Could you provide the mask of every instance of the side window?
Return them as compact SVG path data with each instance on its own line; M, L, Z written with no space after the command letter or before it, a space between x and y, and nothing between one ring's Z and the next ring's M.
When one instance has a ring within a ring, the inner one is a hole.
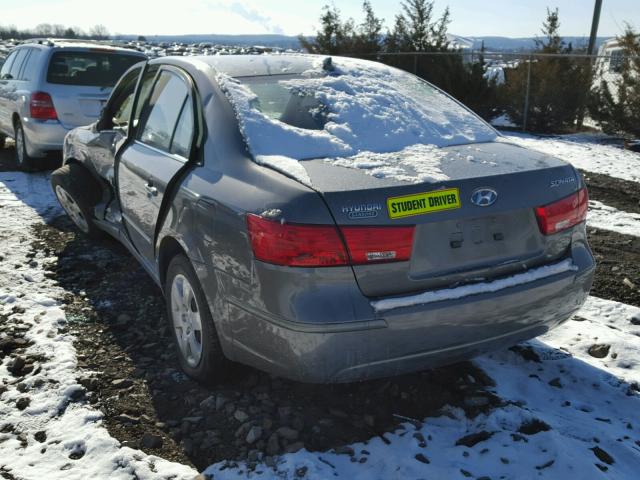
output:
M167 71L162 71L158 77L153 88L148 104L148 111L143 117L141 128L138 138L144 143L169 152L174 130L186 99L189 98L187 86L179 76Z
M194 126L193 103L191 97L186 97L179 119L177 123L171 144L171 153L179 155L188 159L191 149L191 145L194 134Z
M119 128L125 131L128 129L133 103L137 81L142 69L138 67L126 73L120 80L115 87L98 126L100 130L108 130L114 128Z
M18 52L14 51L8 56L3 65L1 70L0 71L0 79L9 79L8 75L9 75L12 65L15 59Z
M30 53L22 70L21 79L27 81L33 81L38 73L39 61L41 54L41 50L34 48L32 48Z
M133 125L135 128L138 124L142 113L142 110L147 101L156 75L158 71L158 67L154 65L150 65L146 70L141 81L136 107L133 118Z
M9 75L11 75L11 79L20 79L19 75L24 61L28 53L29 49L25 48L21 48L23 49L18 50L14 61L12 65L10 70Z

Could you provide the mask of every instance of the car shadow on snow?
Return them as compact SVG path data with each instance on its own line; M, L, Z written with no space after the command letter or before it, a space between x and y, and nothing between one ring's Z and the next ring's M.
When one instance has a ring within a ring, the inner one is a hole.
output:
M15 158L15 145L13 141L7 138L5 147L0 149L0 172L13 171L18 171ZM36 159L36 166L35 170L38 171L54 170L60 166L62 161L62 155L58 152L52 152L45 157L40 159Z
M384 433L395 430L405 421L416 421L438 413L444 405L460 406L471 417L500 403L499 399L485 390L493 381L469 362L400 377L343 385L311 385L281 379L247 367L237 366L230 380L220 385L204 387L187 378L179 369L161 291L127 251L112 238L93 242L77 232L66 216L58 216L46 225L36 226L34 249L45 251L46 256L57 256L57 262L45 265L47 272L66 292L63 301L70 331L75 335L82 381L87 390L86 399L105 411L105 423L112 435L124 443L177 461L189 461L200 469L223 459L234 460L257 458L258 452L271 456L303 448L320 451L338 448L377 436L385 440Z

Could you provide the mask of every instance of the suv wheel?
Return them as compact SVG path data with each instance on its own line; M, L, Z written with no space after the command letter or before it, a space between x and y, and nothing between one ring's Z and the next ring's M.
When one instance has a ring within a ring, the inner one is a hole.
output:
M90 173L79 164L67 164L53 172L51 178L51 184L54 192L60 204L79 230L93 238L99 238L103 232L94 224L92 210L99 200L100 187Z
M231 363L223 354L212 316L208 307L204 293L189 259L182 253L173 258L168 267L164 289L167 309L168 318L175 342L180 364L185 373L201 383L210 384L223 380L229 372Z
M15 126L15 154L16 164L18 169L24 171L29 171L33 170L33 160L28 154L26 148L26 143L24 130L20 122L17 122Z

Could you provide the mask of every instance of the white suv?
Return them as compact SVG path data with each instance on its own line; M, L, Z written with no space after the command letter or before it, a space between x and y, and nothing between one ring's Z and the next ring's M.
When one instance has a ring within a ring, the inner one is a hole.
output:
M27 171L35 167L35 158L44 157L49 151L61 151L65 134L73 128L92 123L99 117L102 107L108 98L112 88L123 73L132 65L147 58L144 54L133 50L84 41L47 39L30 41L15 48L7 58L0 71L0 148L8 136L14 138L16 143L16 161L19 168Z

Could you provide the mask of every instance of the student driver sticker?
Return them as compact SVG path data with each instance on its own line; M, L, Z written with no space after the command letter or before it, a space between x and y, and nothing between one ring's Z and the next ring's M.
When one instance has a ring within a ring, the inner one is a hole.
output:
M398 197L392 197L387 199L387 205L390 219L394 219L460 208L461 206L459 191L456 187L449 189L439 190Z

